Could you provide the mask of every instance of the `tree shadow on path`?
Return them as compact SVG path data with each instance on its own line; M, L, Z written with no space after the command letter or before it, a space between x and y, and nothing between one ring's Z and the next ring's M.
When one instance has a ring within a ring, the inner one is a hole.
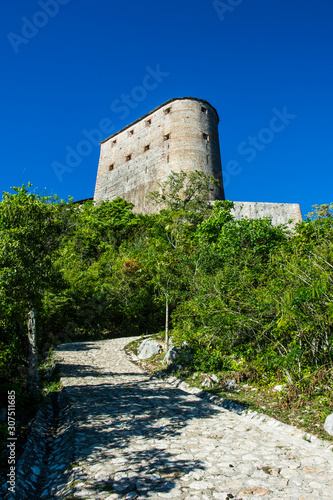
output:
M130 370L126 373L118 372L116 368L112 372L102 373L90 364L69 365L60 361L60 370L63 375L73 377L73 383L64 389L74 411L75 431L75 463L83 466L80 478L85 485L85 490L95 493L100 490L113 491L122 496L132 491L146 498L175 489L177 479L191 472L205 469L207 465L198 455L192 453L191 445L199 446L200 429L187 431L187 427L194 419L198 419L195 425L200 426L200 420L212 417L221 412L216 407L189 394L160 382L144 373L137 373L131 362L125 365ZM84 384L84 377L94 377L93 384ZM59 473L57 480L58 484L64 483L64 478ZM75 379L80 379L79 383L75 385Z

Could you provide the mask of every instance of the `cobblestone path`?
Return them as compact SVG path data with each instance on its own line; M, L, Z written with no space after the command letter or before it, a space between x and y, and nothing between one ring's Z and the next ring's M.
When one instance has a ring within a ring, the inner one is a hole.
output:
M61 443L61 432L53 446L54 469L51 475L53 483L52 495L45 490L40 498L78 498L111 500L120 498L155 499L167 498L182 499L265 499L306 500L310 499L333 500L333 452L329 450L253 420L248 415L238 415L144 373L140 368L128 360L123 350L130 337L104 341L68 344L58 347L56 355L62 375L62 381L72 408L75 427L71 437ZM72 454L74 462L65 472L63 462Z

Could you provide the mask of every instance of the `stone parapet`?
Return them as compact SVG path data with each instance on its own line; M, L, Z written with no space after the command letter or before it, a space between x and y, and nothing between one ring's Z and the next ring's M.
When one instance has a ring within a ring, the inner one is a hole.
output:
M235 216L236 219L242 219L246 218L251 219L261 219L265 217L272 217L272 225L287 224L291 228L295 227L296 223L303 221L300 205L295 203L279 203L257 202L234 202L234 208L231 213Z

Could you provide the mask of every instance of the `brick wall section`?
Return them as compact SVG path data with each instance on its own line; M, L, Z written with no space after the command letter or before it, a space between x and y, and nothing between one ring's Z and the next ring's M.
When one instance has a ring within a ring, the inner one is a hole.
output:
M134 212L149 213L154 212L154 208L146 197L151 191L160 189L158 184L166 180L171 171L178 172L182 170L188 173L195 170L199 170L212 175L219 180L220 186L212 195L212 199L224 199L218 129L219 118L215 109L206 101L188 97L172 99L126 127L102 142L94 199L98 203L106 199L111 200L119 196L134 204Z

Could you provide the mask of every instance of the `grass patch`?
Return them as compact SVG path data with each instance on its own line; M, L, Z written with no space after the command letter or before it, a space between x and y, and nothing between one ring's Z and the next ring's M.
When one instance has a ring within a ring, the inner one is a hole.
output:
M99 489L109 493L114 493L115 491L112 485L107 483L103 483L105 484L98 485L98 487Z
M61 378L60 371L58 367L55 367L50 377L42 378L41 379L41 386L43 395L45 396L50 392L59 392L61 391L63 387L61 382Z
M302 394L293 396L293 389L287 386L280 392L273 390L274 386L268 387L257 385L239 384L239 388L231 393L226 391L220 386L208 390L218 396L227 399L243 404L248 408L252 409L270 416L282 422L299 428L322 439L333 442L333 436L330 436L323 428L326 417L333 411L332 391L329 395L325 390L318 390L318 395L313 396Z

